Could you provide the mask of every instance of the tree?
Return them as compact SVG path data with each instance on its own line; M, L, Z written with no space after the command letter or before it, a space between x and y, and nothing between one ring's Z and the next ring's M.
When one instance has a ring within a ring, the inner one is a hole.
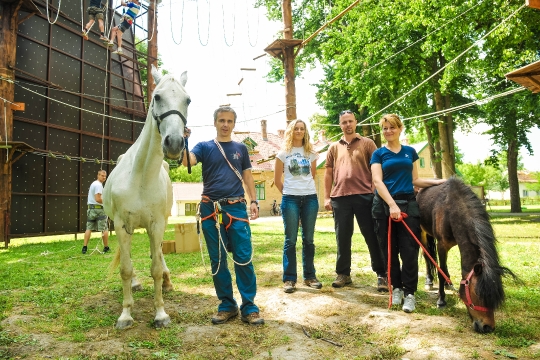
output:
M506 21L523 3L498 0L472 5L468 2L411 0L398 0L387 2L374 0L370 2L362 2L337 21L329 26L305 46L296 58L298 69L317 59L325 68L326 79L317 92L318 102L330 113L326 123L334 123L335 109L355 104L359 113L369 114L365 119L371 124L376 123L382 113L394 112L410 120L405 123L406 129L425 127L433 165L444 164L441 169L435 168L437 176L452 176L455 157L453 132L456 127L466 129L479 122L486 122L492 126L490 134L498 151L508 151L507 169L511 195L511 211L521 212L517 178L517 163L518 149L523 145L531 152L526 133L534 126L540 126L540 105L534 95L525 92L498 99L479 107L471 107L452 114L441 114L435 119L417 120L413 116L442 110L497 94L515 87L515 83L505 82L504 74L540 58L540 11L524 7L510 20ZM304 0L296 2L292 12L296 39L304 33L310 34L350 4L350 0L337 0L328 3ZM260 0L269 10L270 17L279 18L279 3L271 0Z
M178 166L170 169L169 176L172 182L202 182L202 166L200 163L191 167L192 174L188 174L188 168L183 166Z

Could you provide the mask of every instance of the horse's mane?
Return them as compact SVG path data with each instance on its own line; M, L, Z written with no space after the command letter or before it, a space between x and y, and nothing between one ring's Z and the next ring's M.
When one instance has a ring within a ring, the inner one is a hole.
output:
M482 271L477 280L476 290L478 296L482 298L485 306L492 309L496 309L504 302L505 296L502 281L502 276L509 275L515 276L508 268L501 266L497 250L497 241L487 212L484 205L470 187L465 184L459 179L455 177L451 177L445 184L447 188L447 199L452 201L452 207L460 212L460 217L452 219L450 221L462 221L467 224L468 239L478 248L480 254L477 262L482 265Z

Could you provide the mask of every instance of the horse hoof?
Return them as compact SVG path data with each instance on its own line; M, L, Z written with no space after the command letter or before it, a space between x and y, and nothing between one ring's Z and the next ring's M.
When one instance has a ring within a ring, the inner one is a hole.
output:
M156 329L163 328L167 327L170 323L171 321L169 316L166 317L166 318L158 320L154 320L154 325Z
M446 307L447 303L445 302L437 302L437 307L438 309L442 309Z
M131 320L124 320L120 321L120 320L116 322L115 328L119 330L126 329L132 327L134 323L133 319L129 319Z

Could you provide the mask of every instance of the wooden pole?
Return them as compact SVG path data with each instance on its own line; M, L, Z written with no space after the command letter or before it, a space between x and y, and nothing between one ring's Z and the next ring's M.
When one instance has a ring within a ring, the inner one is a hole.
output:
M297 119L296 104L295 71L295 47L285 47L283 54L283 61L285 78L286 118L287 125L293 120ZM284 25L283 35L284 33L284 39L293 39L292 9L291 0L283 0L282 5L282 10Z
M157 23L156 4L157 0L150 0L147 16L148 16L148 33L149 41L148 39L147 58L147 77L148 81L147 88L147 102L149 107L152 98L153 92L156 86L154 82L151 78L151 66L153 65L158 69L158 46L157 42L158 36Z
M14 71L16 59L17 27L18 11L23 1L21 0L11 3L0 3L0 50L0 77L15 80ZM0 150L0 241L4 242L7 249L9 242L10 218L12 181L12 171L11 162L8 156L10 148L4 148ZM6 140L11 141L13 133L13 116L10 104L0 100L0 117L2 120L0 123L0 146L5 145ZM0 97L14 103L14 83L3 80L0 80Z

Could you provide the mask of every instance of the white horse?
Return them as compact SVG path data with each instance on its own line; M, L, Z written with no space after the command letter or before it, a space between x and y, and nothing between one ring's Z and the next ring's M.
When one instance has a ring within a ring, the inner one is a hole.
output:
M135 229L141 227L146 228L149 237L152 262L151 267L151 274L154 280L154 304L156 312L154 324L157 328L168 326L171 317L165 312L162 290L168 291L173 289L170 279L170 272L166 265L162 251L162 242L173 200L171 183L168 174L168 164L163 160L164 156L170 159L181 159L185 146L183 135L186 124L187 110L190 99L184 88L187 80L187 72L182 73L179 80L169 75L161 76L156 68L152 66L152 76L157 86L154 91L145 124L139 137L126 153L120 156L117 165L107 179L103 194L103 202L105 213L113 220L119 244L119 248L113 261L113 269L119 262L123 288L123 310L116 324L116 329L124 329L133 325L131 310L133 303L132 290L139 290L141 286L135 275L130 257L132 235Z

